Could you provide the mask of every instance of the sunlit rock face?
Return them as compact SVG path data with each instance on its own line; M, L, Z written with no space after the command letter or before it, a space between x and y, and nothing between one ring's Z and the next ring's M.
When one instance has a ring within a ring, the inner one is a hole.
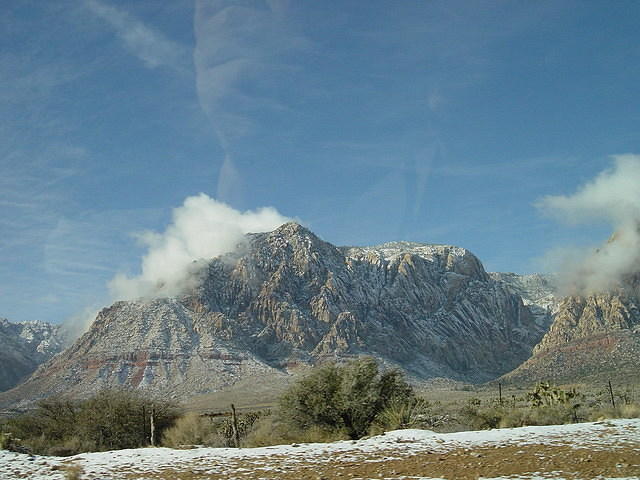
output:
M35 371L37 367L61 351L64 344L64 337L59 326L55 326L44 322L36 321L13 323L5 319L0 318L0 391L8 390Z
M549 305L553 320L547 332L534 349L532 358L512 372L505 376L505 380L524 383L546 380L558 382L578 382L601 383L613 379L623 382L638 383L637 360L640 354L640 273L627 273L610 282L606 291L599 292L587 291L562 297L556 297ZM616 241L616 234L608 240L607 245ZM603 251L597 250L594 255L601 255Z
M41 368L20 388L0 398L4 404L65 391L84 396L102 387L121 386L143 388L178 398L226 388L241 379L271 375L275 381L302 366L364 354L373 355L386 364L400 367L417 380L441 377L481 383L509 371L527 359L548 328L504 282L490 278L477 258L466 249L450 246L397 242L371 247L334 247L298 224L288 223L270 233L250 234L240 251L210 260L199 273L198 287L184 296L133 302L118 302L100 313L88 332L70 348Z
M637 363L640 353L640 304L636 296L631 294L629 289L622 289L616 292L566 297L559 304L551 326L539 344L535 346L533 357L505 377L506 381L529 382L547 380L558 382L586 381L592 383L605 382L612 378L620 382L637 382Z

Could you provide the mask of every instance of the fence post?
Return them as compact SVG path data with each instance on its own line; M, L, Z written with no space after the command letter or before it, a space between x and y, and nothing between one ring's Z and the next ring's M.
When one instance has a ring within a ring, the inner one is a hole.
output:
M231 404L232 418L232 426L235 445L236 448L240 448L240 439L237 419L236 410L234 404Z
M498 383L499 391L499 402L501 406L503 404L502 393L502 386L500 382Z
M155 446L155 408L153 405L151 409L150 422L150 440L151 446Z
M614 396L612 388L611 382L609 379L608 383L608 387L610 395L611 401L613 408L616 408Z
M146 423L147 419L146 414L146 409L144 403L142 406L142 446L146 446L147 444L148 439L146 431Z

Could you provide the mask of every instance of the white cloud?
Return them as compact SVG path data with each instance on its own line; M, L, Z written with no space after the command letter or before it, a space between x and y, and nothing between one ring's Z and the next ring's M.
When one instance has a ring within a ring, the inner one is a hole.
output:
M140 235L140 240L149 248L142 260L140 275L132 277L122 274L117 275L110 283L112 294L117 299L132 299L142 297L152 297L178 295L194 287L198 283L200 270L208 259L233 251L241 245L246 233L270 231L290 220L269 207L251 211L240 212L202 193L200 195L188 197L182 206L175 209L173 213L173 221L163 233L149 232Z
M106 21L114 30L127 49L134 55L143 61L148 68L154 68L165 66L178 70L183 70L191 55L186 48L168 38L162 33L134 18L125 11L98 0L86 0L85 4L96 16Z
M604 220L618 226L632 220L640 219L640 155L625 154L613 157L614 165L609 169L601 173L593 180L589 182L572 195L546 196L538 204L539 208L553 216L569 223L579 223L590 222L594 220Z
M614 165L583 186L573 195L546 196L536 204L542 211L569 224L573 224L606 221L612 226L614 233L608 242L596 249L592 249L579 256L573 255L564 258L563 273L561 280L566 293L577 293L586 294L596 292L608 291L624 284L627 276L640 271L640 155L627 154L613 157Z

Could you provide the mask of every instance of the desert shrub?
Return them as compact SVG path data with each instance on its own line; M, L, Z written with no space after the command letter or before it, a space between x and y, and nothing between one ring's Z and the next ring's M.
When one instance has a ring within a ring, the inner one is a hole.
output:
M33 411L8 420L6 428L16 437L23 439L41 437L43 436L51 440L58 441L72 434L77 422L77 416L79 409L78 404L63 400L51 400L47 399L40 402L37 408Z
M302 431L315 427L328 432L344 430L350 438L357 439L365 435L378 415L394 401L406 401L414 397L413 389L404 379L403 375L397 370L380 371L375 360L369 357L363 357L342 365L331 363L314 369L310 374L294 383L280 399L280 415L285 422Z
M14 437L11 433L0 433L0 450L20 451L21 447L19 440Z
M35 454L70 455L82 452L139 447L149 444L149 418L153 410L157 439L161 436L163 430L169 427L177 416L177 410L171 404L146 398L137 393L119 390L106 390L89 399L79 402L71 402L63 400L48 400L41 402L34 411L9 419L4 428L16 438L20 438L22 444Z
M239 414L237 420L238 433L241 443L253 428L257 420L264 415L270 415L270 411L264 411L250 412ZM231 417L224 417L217 422L217 433L224 439L226 447L230 447L235 446L235 443L233 427L233 421Z
M618 406L618 405L614 408L610 406L606 407L595 408L590 411L588 415L588 421L596 421L605 419L624 418L640 418L640 404L626 404Z
M560 405L567 405L575 399L579 399L580 395L575 388L569 390L565 390L554 386L547 382L539 382L531 392L527 393L527 399L532 407L538 407Z
M84 470L81 465L75 464L67 464L62 469L65 476L65 480L81 480Z
M539 425L558 425L577 422L584 419L582 411L577 407L569 405L548 405L550 406L513 408L506 411L499 423L499 428L504 428Z
M475 429L501 428L534 425L547 425L571 423L583 421L587 418L587 408L585 404L585 396L574 389L563 389L544 382L536 384L533 389L520 398L513 396L511 400L500 402L496 400L488 401L483 404L479 399L473 398L462 408L460 412L465 424L470 428Z
M190 412L176 420L175 424L164 433L162 445L174 448L191 445L203 445L213 447L230 447L235 446L235 441L231 417L213 417ZM257 412L239 413L237 419L239 436L242 444L247 435L252 431L257 420L266 415L270 415L270 411L255 411Z
M507 408L496 402L490 402L483 407L481 399L473 398L468 401L466 405L461 408L460 413L463 423L473 430L490 429L498 427L502 419L507 412Z
M305 429L295 428L288 422L283 421L279 415L264 416L257 420L252 429L248 434L244 442L245 446L250 447L259 447L282 444L331 442L350 438L344 430L325 428L315 425Z
M370 430L370 434L376 434L391 430L411 428L431 428L441 420L440 417L433 414L431 403L421 398L411 397L408 399L397 399L391 402L375 419Z
M276 415L269 415L260 419L254 424L253 429L249 432L245 441L245 445L249 447L260 447L281 444L293 443L299 441L292 433L291 429L284 425Z
M135 392L122 390L104 390L82 404L79 412L76 433L82 440L95 442L97 450L107 450L139 447L148 444L150 432L149 421L153 411L156 438L160 439L164 430L171 426L178 416L177 410L171 403L150 400Z
M210 417L206 417L196 413L191 412L177 419L174 425L166 430L163 436L162 443L165 446L174 448L183 446L194 445L202 445L212 447L219 447L226 446L226 442L218 432L218 428Z

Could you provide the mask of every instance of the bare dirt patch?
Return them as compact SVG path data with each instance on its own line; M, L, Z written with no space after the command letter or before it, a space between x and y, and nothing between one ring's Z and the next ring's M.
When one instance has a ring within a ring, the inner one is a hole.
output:
M327 456L324 461L294 462L282 455L247 461L229 462L223 469L217 469L215 463L188 469L167 469L161 472L145 474L145 478L166 480L173 479L189 480L220 479L281 479L285 480L314 479L321 480L344 479L382 479L437 478L471 480L496 477L524 477L533 476L553 478L581 479L608 478L632 478L640 476L640 449L633 447L618 448L613 451L601 451L563 446L530 445L525 447L519 446L489 447L469 449L459 449L444 453L428 452L413 455L401 450L369 455L353 459L353 453L340 453ZM121 471L124 479L140 479L139 473Z

